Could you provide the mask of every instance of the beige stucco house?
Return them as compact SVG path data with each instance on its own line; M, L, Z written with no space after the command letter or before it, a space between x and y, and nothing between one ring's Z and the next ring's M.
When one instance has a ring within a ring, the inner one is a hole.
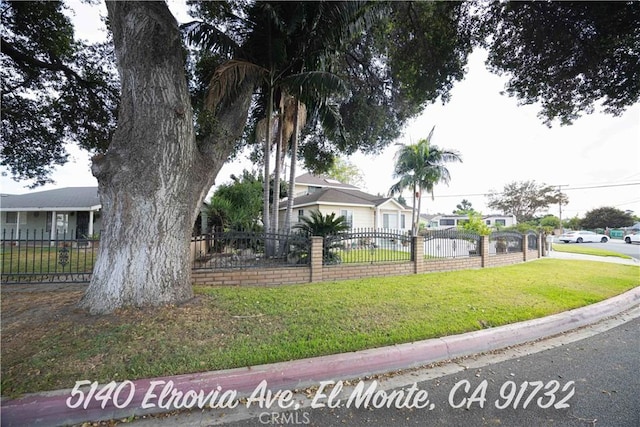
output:
M411 209L401 204L392 198L368 194L352 185L341 183L336 180L322 176L307 174L296 177L295 193L293 208L292 226L299 222L301 217L308 216L311 211L317 210L324 214L334 213L345 217L352 228L365 228L388 229L404 232L411 230ZM280 215L279 219L280 225L284 223L287 200L280 202L279 209Z

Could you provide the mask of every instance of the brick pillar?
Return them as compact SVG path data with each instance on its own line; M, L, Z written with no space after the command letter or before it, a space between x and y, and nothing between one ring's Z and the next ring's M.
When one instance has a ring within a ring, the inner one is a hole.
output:
M528 232L527 234L523 234L522 242L523 260L523 261L527 261L528 243L528 239L529 237Z
M485 236L481 236L480 246L481 262L481 267L483 268L487 266L488 265L489 251L489 236L487 235L483 235Z
M319 236L312 236L311 239L310 264L310 282L318 282L322 281L323 277L322 271L323 269L323 252L324 238Z
M421 236L413 236L411 241L412 247L412 261L414 264L414 274L420 274L425 272L424 264L424 238Z

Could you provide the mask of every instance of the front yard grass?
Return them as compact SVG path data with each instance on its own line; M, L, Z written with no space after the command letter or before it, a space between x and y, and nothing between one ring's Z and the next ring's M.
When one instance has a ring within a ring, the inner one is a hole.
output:
M22 393L73 387L76 380L118 381L247 366L352 351L461 333L540 317L591 304L619 294L639 285L640 268L635 266L569 260L544 259L512 266L486 269L272 287L195 287L196 298L179 306L120 310L111 315L90 316L75 307L83 290L42 292L2 291L2 395L14 397Z
M374 262L397 261L411 261L411 252L407 250L405 251L382 248L375 248L371 249L363 248L345 250L344 249L336 250L332 250L332 252L338 255L341 263L365 263Z
M560 252L574 253L598 256L613 257L617 257L625 259L632 259L632 257L630 256L605 249L595 248L584 246L580 244L574 243L553 243L553 250Z

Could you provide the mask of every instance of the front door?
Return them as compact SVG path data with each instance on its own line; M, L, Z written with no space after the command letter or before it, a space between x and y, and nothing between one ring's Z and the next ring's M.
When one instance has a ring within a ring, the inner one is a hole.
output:
M89 211L77 211L76 214L76 239L88 238L89 226Z

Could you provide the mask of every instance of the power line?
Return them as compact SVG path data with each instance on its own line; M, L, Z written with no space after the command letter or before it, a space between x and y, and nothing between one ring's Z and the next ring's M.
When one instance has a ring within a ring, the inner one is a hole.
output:
M635 182L633 183L607 184L590 186L576 187L570 187L564 190L565 191L580 190L602 188L608 188L626 186L640 185L640 182ZM502 192L489 192L485 193L471 193L467 194L447 195L435 195L435 198L460 197L488 196L491 195L498 195L505 194ZM568 187L568 185L561 185L561 187ZM558 187L558 185L554 185L551 187Z
M598 185L594 186L576 187L572 187L567 189L566 191L577 190L590 189L601 188L605 188L618 187L625 186L640 185L640 182L637 182L633 183L614 184Z

